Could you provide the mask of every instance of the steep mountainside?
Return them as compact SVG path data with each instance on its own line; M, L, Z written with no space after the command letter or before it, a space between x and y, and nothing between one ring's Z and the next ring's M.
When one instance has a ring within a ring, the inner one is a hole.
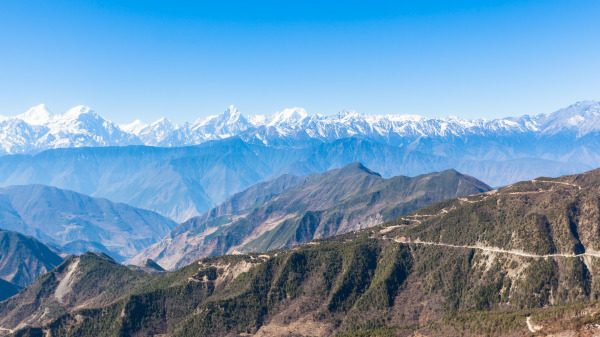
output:
M307 177L302 177L293 175L283 174L275 179L255 184L241 192L235 194L227 199L221 204L200 216L192 218L178 226L169 233L170 237L198 228L206 228L207 224L221 221L229 216L235 216L246 213L257 207L261 206L273 199L283 192L287 190L295 187L306 181ZM213 227L209 224L208 227Z
M23 186L12 186L0 189L0 216L4 228L32 236L41 241L58 247L67 253L80 254L89 250L104 252L122 261L163 238L169 231L175 227L176 223L156 213L109 201L105 199L91 197L67 190L41 185L25 185Z
M502 189L444 201L376 227L315 241L295 248L258 255L235 255L206 258L172 273L144 274L137 285L118 291L102 289L94 296L107 299L104 307L96 308L97 304L61 305L58 315L49 310L44 318L30 321L33 326L16 332L16 336L48 335L61 336L165 335L170 336L208 335L213 336L251 335L256 336L357 336L462 335L469 336L492 335L520 336L532 333L544 334L564 331L585 336L593 335L600 312L600 254L597 246L600 208L600 169L583 174L552 179L542 178L509 186ZM25 320L15 313L42 312L44 307L13 302L56 273L58 269L37 281L18 295L0 304L0 323L4 329L14 329ZM48 291L35 295L40 303L55 298L58 287L48 287ZM116 277L112 268L105 268L100 280ZM63 265L66 269L74 268L72 259Z
M191 219L179 226L160 242L144 250L127 262L135 264L150 258L167 269L179 268L203 257L235 252L260 251L291 247L318 238L336 235L372 226L410 212L429 204L450 198L488 191L489 187L480 181L452 170L409 178L402 176L386 179L356 162L339 169L308 177L305 182L293 188L282 190L282 194L246 210L229 207L230 201L201 217ZM277 186L284 176L270 183ZM249 190L265 187L260 185ZM237 196L232 200L244 199Z
M22 289L18 286L12 283L6 281L2 279L0 279L0 301L2 301L15 295Z
M30 237L15 232L4 230L0 230L0 279L21 287L25 287L35 280L38 276L51 270L60 264L63 260L59 255L40 242ZM8 285L3 285L3 289L9 289Z
M439 244L458 245L478 245L482 247L500 247L505 250L520 251L528 254L553 255L557 254L589 256L593 263L597 262L593 257L600 256L600 233L598 229L600 225L600 169L582 174L557 178L539 178L529 181L517 183L500 189L469 197L456 199L424 208L408 216L395 221L398 228L411 227L401 231L406 235L405 240L413 242L417 240Z
M27 325L34 325L48 322L53 318L65 312L70 308L81 307L90 307L106 305L126 294L130 293L144 282L152 279L154 274L133 270L119 264L106 255L97 253L86 253L80 256L71 256L56 268L40 277L33 283L17 295L5 301L0 303L0 310L3 314L0 320L0 326L6 329L15 329Z

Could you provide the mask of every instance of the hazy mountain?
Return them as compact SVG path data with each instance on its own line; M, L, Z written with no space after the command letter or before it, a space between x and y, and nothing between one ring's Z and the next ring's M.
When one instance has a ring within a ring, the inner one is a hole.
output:
M94 198L74 192L44 185L26 185L22 186L12 186L0 189L0 217L4 228L26 234L73 254L80 254L89 250L101 251L113 256L121 261L132 256L142 249L158 241L176 226L175 222L156 213L100 198Z
M0 230L0 279L21 287L25 287L35 280L38 276L51 270L60 264L63 260L58 254L36 239L12 231ZM2 289L8 291L15 288L2 283Z
M309 150L303 149L292 151L248 144L238 139L231 139L217 142L209 142L197 147L169 148L159 148L142 146L120 147L59 149L46 151L33 156L25 155L6 156L0 157L0 186L32 184L43 184L71 190L97 197L101 197L154 211L182 222L193 216L202 214L232 195L264 179L283 166L293 162Z
M557 333L565 330L585 336L595 333L599 307L596 300L600 294L600 258L598 224L600 189L600 169L589 173L555 179L541 178L492 191L441 202L376 227L312 242L295 248L258 255L235 255L206 258L174 272L158 274L142 274L128 287L118 290L102 287L92 297L76 288L86 280L67 282L65 276L54 276L61 268L42 277L18 295L0 304L0 324L8 330L28 323L34 326L21 331L25 335L46 334L72 336L123 335L163 335L172 336L197 335L226 336L245 334L260 336L407 335L447 336L452 335L517 335ZM41 281L57 279L53 283L76 284L67 291L58 291L59 297L65 299L57 311L46 310L44 305L24 305L26 296L37 299L38 304L55 300L59 286L49 286L41 293ZM122 279L129 273L126 269L101 267L75 274L85 277L101 270L98 280ZM64 264L63 270L77 270L72 259ZM98 307L99 299L106 299L104 306Z
M446 199L491 190L488 186L475 179L452 170L414 177L400 176L386 179L358 163L352 163L343 168L308 177L302 184L286 188L281 184L289 179L286 175L268 183L262 183L236 195L222 205L200 217L191 219L179 226L160 242L142 251L127 262L137 264L149 258L168 269L181 267L203 257L243 251L264 251L290 247L319 238L346 233L375 225L413 211L426 205ZM279 195L271 194L269 198L255 195L256 190L268 191L270 186L274 186Z
M235 137L218 141L210 141L194 147L162 148L143 146L57 149L45 151L35 155L12 155L0 157L0 186L32 184L43 184L71 190L96 197L101 197L154 211L180 222L207 212L234 194L259 182L275 178L281 174L306 175L313 172L320 173L358 161L387 178L399 175L414 176L430 172L454 169L477 178L492 186L498 186L543 175L552 176L582 172L590 168L586 163L600 146L574 152L563 158L566 162L557 160L528 157L495 161L491 160L461 159L462 152L448 150L448 156L421 152L417 149L388 145L370 140L354 138L342 139L327 143L311 140L297 147L279 147L248 143ZM559 142L553 146L558 149L564 144Z
M241 192L239 192L230 197L218 206L200 216L192 218L176 227L168 236L177 235L189 230L196 229L200 227L206 227L206 224L228 216L236 216L247 212L255 208L263 205L285 191L295 187L306 181L307 177L284 174L272 180L255 184Z

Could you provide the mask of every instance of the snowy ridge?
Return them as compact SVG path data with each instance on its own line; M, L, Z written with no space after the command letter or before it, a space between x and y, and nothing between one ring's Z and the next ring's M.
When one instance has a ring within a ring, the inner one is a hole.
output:
M135 144L141 144L138 137L123 130L114 123L104 119L90 108L82 105L74 107L63 114L53 114L43 105L38 105L19 115L7 118L0 122L0 153L5 154L39 152L47 149L90 146L117 146Z
M600 101L582 101L553 113L534 116L511 117L493 120L468 120L455 117L431 118L414 115L371 115L358 113L354 111L344 111L331 115L310 115L305 109L297 107L282 110L271 115L244 116L232 105L222 113L180 125L173 124L166 117L147 125L139 120L120 126L103 118L87 106L77 106L62 114L53 114L42 104L14 117L0 117L0 154L33 153L55 148L138 145L142 144L167 147L195 145L211 140L216 140L237 136L246 141L278 146L296 145L311 138L327 142L350 137L363 137L396 146L406 146L419 139L433 139L444 142L454 138L464 139L472 136L493 138L529 136L533 137L550 136L566 133L580 137L600 131Z

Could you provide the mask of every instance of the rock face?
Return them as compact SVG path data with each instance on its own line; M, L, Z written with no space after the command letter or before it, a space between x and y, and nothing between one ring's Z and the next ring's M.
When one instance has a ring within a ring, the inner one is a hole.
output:
M0 278L16 286L11 288L8 284L2 284L3 289L8 290L26 286L33 282L38 276L51 270L60 264L63 260L57 253L35 239L15 232L4 230L0 230Z
M294 248L261 254L226 255L202 259L174 272L151 274L136 272L96 255L82 256L77 264L73 257L53 271L41 277L18 295L0 304L0 325L6 329L24 328L22 335L90 336L105 335L153 335L184 336L195 335L228 336L242 334L277 336L301 335L328 336L340 333L350 335L525 335L533 332L544 333L566 332L587 335L594 331L600 310L597 299L600 295L600 251L598 247L598 217L600 213L600 169L579 175L537 179L486 192L436 203L389 222L360 231L317 240ZM56 291L61 283L67 284L59 294L63 302L56 300ZM100 284L90 293L91 276ZM107 287L107 280L115 280L117 287ZM374 177L355 181L359 184L378 178ZM324 191L334 199L336 191Z
M160 242L142 251L128 263L138 264L149 257L168 269L179 268L203 257L230 253L254 251L259 252L291 247L314 239L337 235L373 226L411 212L426 205L450 198L488 191L489 187L480 181L452 170L409 178L402 176L386 179L359 163L353 163L341 168L305 178L301 184L295 178L296 184L284 189L286 175L267 183L262 183L236 195L218 207L198 218L193 218L179 226ZM269 191L273 186L277 187L274 194L269 194L268 199L256 194L255 190Z
M73 254L81 254L89 250L104 252L121 261L134 255L140 250L158 241L176 226L175 222L156 213L109 201L105 199L91 197L67 190L41 185L26 185L22 186L13 186L0 189L0 216L3 220L1 225L6 229L17 231L31 236L41 241L54 246L65 252Z

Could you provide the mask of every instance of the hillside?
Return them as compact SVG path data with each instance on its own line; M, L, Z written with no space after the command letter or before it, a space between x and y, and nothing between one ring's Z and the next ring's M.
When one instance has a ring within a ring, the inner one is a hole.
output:
M463 335L524 335L534 331L556 331L567 329L584 333L599 312L596 300L600 295L600 255L596 247L600 189L600 169L583 174L555 179L542 178L467 197L461 197L428 206L414 213L372 228L319 240L291 249L276 251L261 255L238 255L207 258L174 272L144 276L143 285L128 291L107 291L103 294L111 304L99 309L86 305L64 309L68 312L40 328L28 328L15 335L32 335L43 332L58 336L94 336L167 334L171 336L202 335L222 336L241 334L260 336L326 336L338 333L344 336L379 335L384 336L418 334L434 336ZM12 313L23 309L3 307L0 311L0 321L4 329L13 329L20 323ZM38 294L40 298L53 297L53 289L46 294ZM103 277L110 277L112 269L106 269ZM19 295L28 293L35 283Z
M71 254L81 254L89 250L104 252L121 261L132 256L142 249L158 241L176 226L175 222L155 213L100 198L94 198L74 192L53 187L38 185L27 185L23 186L12 186L0 189L0 214L3 228L26 234Z
M255 206L244 209L230 208L230 201L201 217L192 219L180 225L160 242L144 250L127 262L135 264L149 258L168 269L179 268L203 257L238 252L258 252L291 247L311 240L345 233L376 225L435 202L459 196L488 191L489 187L481 182L452 170L409 178L402 176L386 179L358 163L352 163L340 169L310 176L300 185L284 190L278 195ZM252 188L233 197L233 200L244 199L257 188ZM283 177L270 183L279 186Z
M600 233L597 229L600 210L598 202L600 182L600 169L582 174L552 178L541 177L530 181L522 182L482 194L452 200L423 208L409 216L394 221L397 230L405 234L408 241L434 242L438 244L463 245L478 245L482 247L501 247L506 250L520 251L524 253L551 256L556 254L590 256L600 255Z
M38 276L51 270L62 263L63 259L52 250L36 239L15 232L4 230L0 230L0 279L22 288L33 282ZM6 284L2 284L3 289L9 290L13 288Z

